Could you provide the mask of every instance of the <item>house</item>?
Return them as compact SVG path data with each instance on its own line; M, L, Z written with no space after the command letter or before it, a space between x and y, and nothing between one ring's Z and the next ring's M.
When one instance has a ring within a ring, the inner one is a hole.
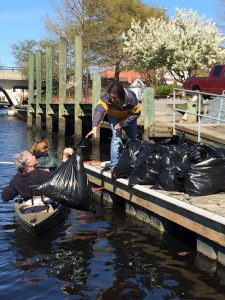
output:
M125 71L121 71L119 75L119 81L122 82L126 82L130 84L136 79L143 79L140 73L133 71L127 71L123 70ZM110 67L110 68L103 70L105 71L100 71L101 77L107 79L114 78L115 76L115 67Z

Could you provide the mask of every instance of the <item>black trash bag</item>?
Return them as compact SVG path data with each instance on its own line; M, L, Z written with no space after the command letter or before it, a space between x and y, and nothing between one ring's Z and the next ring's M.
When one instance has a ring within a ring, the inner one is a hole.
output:
M187 163L192 164L196 164L206 160L210 158L220 158L224 157L224 151L220 148L213 147L213 146L202 143L198 143L190 149L189 153L186 154L186 157L184 157L184 161Z
M181 154L185 151L185 153L189 151L187 149L189 146L185 144L180 145L160 144L152 144L148 142L144 142L140 153L138 157L133 171L129 178L129 186L132 186L136 184L154 184L157 182L159 174L161 173L163 169L169 166L174 165L178 165L183 162L183 158Z
M184 183L185 191L191 196L198 196L214 194L225 190L225 159L221 158L210 158L206 160L194 165L190 165L189 168L184 175Z
M159 174L165 165L165 161L162 158L157 145L149 142L143 142L141 150L137 158L133 171L129 177L128 181L128 185L131 187L136 184L147 184L145 185L153 184L156 182Z
M38 187L38 191L47 197L68 207L84 211L94 211L94 200L92 196L92 192L90 184L87 177L83 162L79 154L78 155L75 151L72 156L64 163L52 174L47 182Z
M131 156L133 156L135 160L136 158L139 153L141 149L142 145L143 142L139 139L128 139L128 140L125 146L129 151Z
M217 154L217 157L224 158L225 158L225 148L219 147L214 147Z
M165 162L165 164L169 166L170 165L176 165L181 163L182 162L182 158L181 153L182 155L181 146L177 145L158 145L158 149L161 156Z
M184 173L188 166L184 165L180 164L182 165L175 165L166 167L159 175L157 183L152 187L155 189L160 189L168 191L174 191L183 192L185 191L184 186Z
M186 137L184 133L180 135L174 135L170 138L167 138L162 140L157 143L161 144L174 145L180 145L184 143L186 141Z
M112 174L112 180L114 181L118 178L126 178L131 174L132 170L131 162L131 158L129 150L125 148L121 153L117 164L116 165L113 169Z
M137 139L129 139L126 144L125 147L121 153L118 162L114 168L113 167L112 176L112 180L114 181L118 178L128 178L131 173L134 167L135 163L136 160L142 146L141 140Z

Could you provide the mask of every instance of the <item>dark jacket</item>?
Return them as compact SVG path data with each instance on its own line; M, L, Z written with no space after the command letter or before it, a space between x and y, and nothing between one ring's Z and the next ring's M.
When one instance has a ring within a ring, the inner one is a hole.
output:
M2 194L1 196L3 201L8 201L14 198L19 195L21 195L25 200L30 199L32 195L37 195L41 194L35 190L30 187L34 185L39 185L47 181L50 176L52 172L48 172L44 170L40 170L36 169L32 171L27 173L17 173L12 179L8 185L3 189Z
M125 90L125 100L123 104L121 105L116 104L111 102L109 98L109 94L107 93L99 100L94 110L94 114L92 126L95 127L99 126L99 125L103 119L106 113L110 115L119 118L122 122L123 120L122 127L123 128L125 128L129 126L132 122L136 121L140 114L141 113L139 104L136 96L134 92L130 90L126 89Z
M58 168L61 164L61 162L59 160L52 156L47 153L37 152L33 152L33 154L36 158L38 163L36 167L36 168L43 169L54 170Z

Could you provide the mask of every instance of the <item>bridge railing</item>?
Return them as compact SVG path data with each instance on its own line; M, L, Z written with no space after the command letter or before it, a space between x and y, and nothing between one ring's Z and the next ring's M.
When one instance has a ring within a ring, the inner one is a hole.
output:
M0 64L0 70L7 71L13 71L20 70L20 68L18 67L13 67L1 66Z

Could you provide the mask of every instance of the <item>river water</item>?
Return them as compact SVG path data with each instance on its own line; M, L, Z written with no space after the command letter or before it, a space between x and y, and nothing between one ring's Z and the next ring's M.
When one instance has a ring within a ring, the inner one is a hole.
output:
M110 204L95 196L97 204L97 214L72 210L65 222L43 237L32 237L18 226L14 214L13 201L5 203L0 199L0 299L55 299L96 299L100 300L121 299L149 299L153 300L164 299L225 299L225 270L219 266L216 272L216 265L195 252L195 240L183 233L179 237L166 233L162 234L135 218L125 214L123 207L117 204ZM6 110L0 109L0 162L12 161L13 155L25 149L29 149L32 143L40 137L45 137L45 134L27 130L24 122L15 118L7 116ZM60 157L64 147L74 145L75 141L71 138L60 138L55 134L47 137L50 143L52 153ZM108 160L109 145L103 144L99 150L98 144L83 151L84 160L97 159ZM0 191L16 172L14 166L0 164Z

